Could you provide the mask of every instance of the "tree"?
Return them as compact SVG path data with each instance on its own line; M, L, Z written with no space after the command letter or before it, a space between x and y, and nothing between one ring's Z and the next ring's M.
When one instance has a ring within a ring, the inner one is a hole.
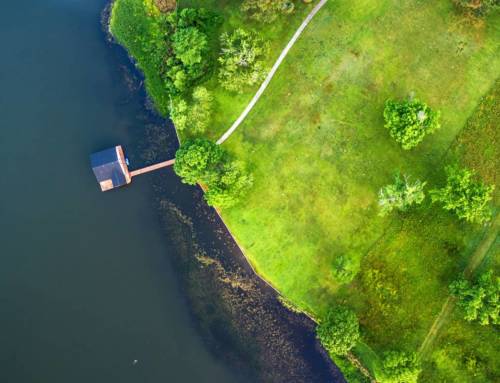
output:
M327 351L337 355L344 355L355 346L360 337L359 326L358 320L354 312L347 308L340 306L329 311L325 319L321 321L317 328L317 336Z
M427 183L417 180L413 183L409 181L409 177L405 176L402 177L398 174L396 174L394 183L387 185L380 189L379 196L380 215L384 216L393 210L396 209L400 211L405 211L413 205L417 205L421 204L425 197L424 188Z
M343 284L351 282L356 275L358 271L359 266L357 262L355 262L353 255L339 255L335 260L333 264L332 272L333 276L338 282Z
M246 31L240 28L231 33L223 33L221 36L221 54L219 58L220 67L219 74L219 79L223 87L230 91L241 92L245 86L253 85L258 83L264 79L266 74L263 63L263 59L268 50L267 45L255 33Z
M188 129L190 133L196 134L204 132L208 126L211 118L213 98L209 91L205 88L200 86L195 88L192 95L192 101L189 103L181 97L177 97L172 100L170 109L171 109L170 116L177 130L182 131Z
M218 177L210 185L208 190L205 194L205 198L208 204L212 206L216 206L220 208L227 208L233 206L242 198L253 183L252 177L244 171L243 166L238 162L225 163Z
M172 35L172 47L177 58L186 66L190 66L201 63L202 60L208 49L207 36L195 27L189 27L185 28L181 28Z
M408 150L418 145L426 135L431 133L440 128L439 119L440 113L432 110L424 103L418 100L404 101L400 102L387 99L384 112L385 127L389 130L390 134L396 141L402 145L403 149Z
M459 168L456 166L449 166L446 168L447 178L447 183L445 187L430 191L433 202L438 202L442 203L444 209L455 213L460 219L464 219L469 222L478 223L483 223L488 221L491 217L491 211L489 207L489 202L492 198L493 186L486 185L482 182L475 179L475 173L471 170L464 168Z
M185 142L176 153L176 160L174 166L174 170L184 183L193 185L197 183L203 183L208 189L205 194L205 199L209 205L225 208L235 205L245 194L252 184L252 177L244 169L241 163L232 160L229 156L220 146L213 142L205 139L196 139Z
M161 16L162 24L162 42L167 48L167 55L163 57L161 69L159 72L169 93L175 95L185 92L191 87L205 74L210 70L214 63L210 53L209 41L214 38L214 33L221 20L219 16L205 9L184 8Z
M273 22L280 14L293 12L294 8L294 3L289 0L244 0L241 6L242 11L246 12L250 18L255 20L267 23Z
M383 379L379 380L384 383L416 383L421 370L418 362L416 353L409 353L398 351L390 351L385 354L383 362Z
M196 139L188 141L182 145L176 153L176 160L174 166L175 173L181 178L182 182L193 185L199 182L209 182L218 177L218 171L220 164L224 161L225 153L220 146L209 140L205 139Z
M479 321L480 325L496 324L500 324L499 316L500 312L500 277L493 277L493 273L491 269L490 271L484 273L478 278L476 282L472 283L465 279L461 278L453 282L450 286L450 291L458 300L458 305L464 312L464 318L468 321Z

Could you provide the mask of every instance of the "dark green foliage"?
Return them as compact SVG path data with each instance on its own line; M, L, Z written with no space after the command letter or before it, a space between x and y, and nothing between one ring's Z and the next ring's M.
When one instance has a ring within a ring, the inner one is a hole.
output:
M468 15L476 17L483 17L495 9L498 9L500 6L500 0L453 0L453 2L460 11Z
M216 34L221 21L220 17L208 10L188 8L166 14L160 12L153 0L118 0L114 3L110 25L112 32L119 42L126 46L140 68L144 73L146 80L146 87L160 113L167 114L170 106L170 96L186 92L201 81L202 77L210 73L216 62L213 52L213 45L217 44Z
M349 309L341 306L329 311L325 319L321 321L317 328L317 337L328 352L338 355L345 355L355 346L360 337L359 326L358 320L355 313Z
M246 12L250 18L259 21L263 22L268 23L275 21L280 14L289 13L293 12L294 8L294 3L289 0L244 0L241 6L242 11Z
M209 188L205 195L205 199L209 205L224 208L230 207L236 204L244 195L248 189L252 186L253 181L252 176L246 173L240 162L230 162L224 164L217 178L210 183Z
M232 206L238 202L252 185L252 177L246 173L243 167L240 163L231 160L228 154L218 145L211 141L204 139L196 139L185 142L176 153L176 161L174 165L174 170L184 183L193 185L197 183L202 183L209 189L205 194L205 199L209 205L224 208Z
M256 33L243 30L240 28L231 33L225 33L221 35L221 55L219 58L220 67L219 74L219 79L223 87L231 91L242 92L244 87L257 84L265 78L266 74L263 63L263 59L268 50L267 46L262 39L258 37Z
M409 353L397 351L392 351L385 353L383 363L383 377L379 380L384 383L416 383L421 370L418 362L416 353Z
M178 97L172 100L170 116L176 128L180 132L186 130L188 133L195 134L203 133L209 125L211 117L213 98L209 91L205 88L200 86L194 89L191 99L188 103L185 99Z
M336 258L333 264L332 273L333 276L338 282L343 284L351 282L356 275L358 271L359 267L358 263L353 258L353 256L345 255L341 255Z
M404 101L400 102L391 100L387 100L384 111L385 127L389 130L390 134L397 142L401 144L404 149L408 150L416 146L423 140L426 135L431 133L440 128L439 119L439 113L432 110L424 103L418 100Z
M409 181L409 177L396 174L394 184L387 185L380 189L379 196L380 215L385 215L396 209L400 211L405 211L413 205L417 205L421 204L425 197L424 189L426 182L421 183L418 179L413 183Z
M188 27L186 28L181 28L172 36L172 44L173 50L176 56L184 65L188 67L202 62L203 55L206 54L208 45L207 40L207 36L195 27Z
M445 210L454 212L460 219L464 219L469 222L478 223L483 223L487 221L491 218L491 211L489 207L489 202L492 198L492 194L494 186L485 185L482 181L475 180L475 173L471 170L464 168L459 168L456 166L450 166L446 168L447 176L447 183L445 187L431 191L432 200L435 202L440 202Z
M177 94L185 91L194 85L199 79L210 71L213 64L209 52L209 41L213 36L214 29L220 24L220 18L213 13L202 8L198 9L188 8L173 12L164 17L165 23L166 44L169 52L163 63L162 76L166 87L171 94Z
M206 139L196 139L188 141L182 145L176 153L176 161L174 165L174 170L184 183L194 185L199 182L207 183L218 176L220 164L224 162L226 155L222 148L218 145L211 141Z
M500 277L494 277L491 270L483 274L476 281L472 283L463 278L458 279L450 285L450 291L458 300L458 304L464 312L464 318L468 321L478 321L481 325L496 324L500 324L499 318L500 310Z

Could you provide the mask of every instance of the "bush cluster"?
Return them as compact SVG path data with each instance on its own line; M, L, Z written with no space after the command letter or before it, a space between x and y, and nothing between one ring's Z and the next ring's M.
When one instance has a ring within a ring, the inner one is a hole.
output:
M440 113L434 111L424 103L418 100L402 101L398 101L388 100L385 105L384 114L385 126L389 131L391 136L406 150L412 149L422 141L426 135L431 133L440 128L439 119Z
M340 355L345 355L354 347L360 338L359 324L355 313L351 310L342 306L338 306L328 312L325 319L321 321L316 330L318 338L327 351L333 354Z
M185 142L176 153L176 161L174 165L174 170L184 183L192 185L200 183L207 187L208 189L204 197L209 205L221 208L227 208L232 206L240 200L251 186L253 182L251 175L248 174L240 163L231 159L227 152L218 145L213 142L206 139L196 139Z
M500 314L500 277L493 276L493 270L483 273L476 281L471 282L463 278L458 279L450 285L450 291L458 300L458 304L464 313L464 318L468 321L478 321L481 325L496 324L500 324L499 316Z
M444 209L455 213L461 219L474 223L483 223L487 221L491 218L491 211L489 207L489 202L492 198L494 187L485 184L481 181L475 179L475 173L468 169L455 166L449 166L446 168L447 178L447 183L443 188L430 191L433 202L440 202Z
M220 67L219 72L219 79L221 84L225 89L241 93L245 86L249 86L254 85L262 81L266 75L263 60L268 51L267 45L256 33L247 31L240 28L230 33L225 33L221 35L221 54L219 58Z

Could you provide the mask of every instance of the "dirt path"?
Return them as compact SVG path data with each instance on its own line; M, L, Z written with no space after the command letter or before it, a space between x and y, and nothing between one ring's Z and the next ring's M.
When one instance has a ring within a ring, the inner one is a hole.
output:
M230 137L232 133L236 130L256 104L262 95L290 50L296 42L304 30L319 10L325 5L328 0L321 0L311 11L304 20L281 53L264 81L246 108L228 130L221 136L217 142L217 144L221 144Z
M497 214L494 220L479 245L470 259L468 264L464 271L465 278L470 278L476 269L480 266L489 250L497 238L500 227L500 214ZM455 298L449 296L443 305L441 310L426 336L418 352L420 360L425 356L426 356L439 332L450 316L455 306Z

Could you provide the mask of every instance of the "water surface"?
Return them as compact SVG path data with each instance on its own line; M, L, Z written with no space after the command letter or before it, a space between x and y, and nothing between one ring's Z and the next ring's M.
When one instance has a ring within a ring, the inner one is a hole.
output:
M0 85L0 162L2 169L0 190L0 381L17 383L40 382L107 382L241 382L243 378L211 355L195 329L175 273L169 261L170 244L161 231L148 178L140 178L127 188L107 193L100 192L89 166L88 153L118 144L124 145L133 159L138 159L137 146L145 124L142 97L130 96L116 53L106 43L100 25L100 13L106 4L105 0L30 0L22 2L3 2L0 11Z

